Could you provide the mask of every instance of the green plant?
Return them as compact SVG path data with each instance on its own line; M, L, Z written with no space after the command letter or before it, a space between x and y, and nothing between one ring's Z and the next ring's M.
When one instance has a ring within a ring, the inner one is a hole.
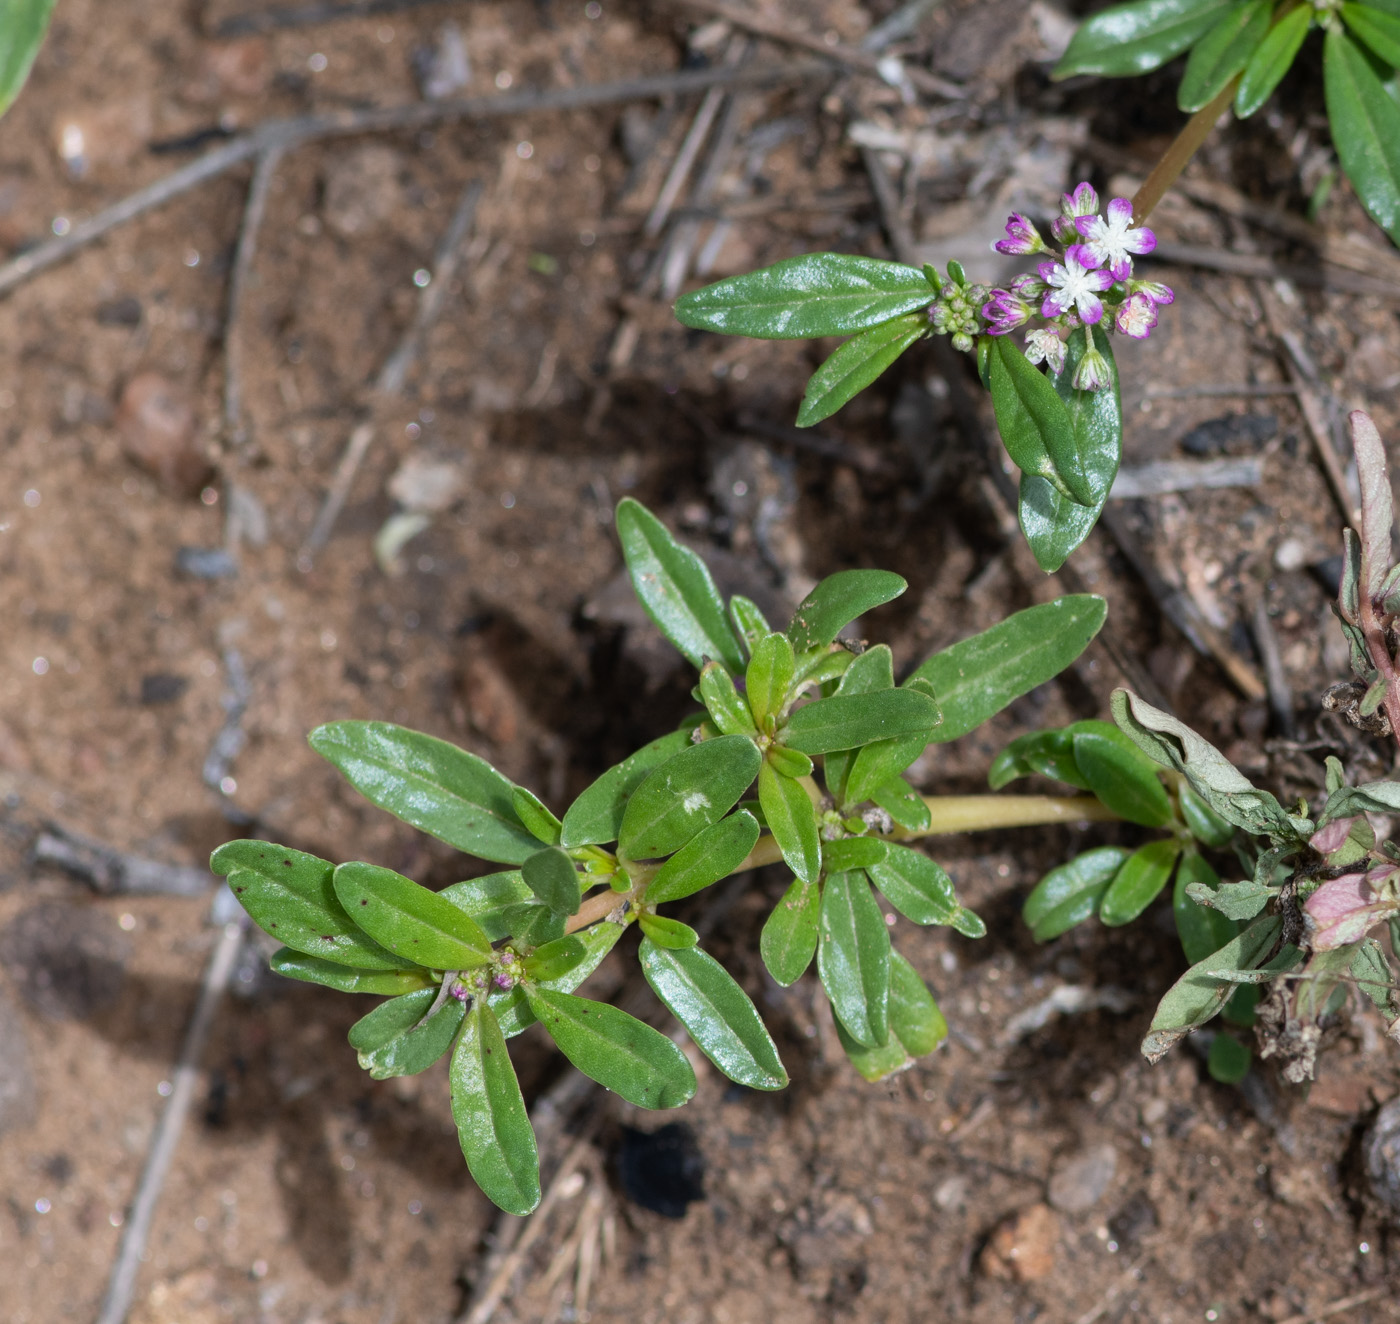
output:
M55 0L0 0L0 115L10 106L23 87L48 27Z
M897 686L891 649L841 640L851 621L903 593L906 581L886 571L848 569L818 583L784 630L773 630L748 598L721 599L703 562L630 498L617 508L617 527L634 588L654 623L698 671L695 717L604 773L560 816L477 757L429 735L378 722L336 722L313 731L309 740L368 800L462 851L508 868L434 892L373 863L334 863L261 840L229 842L211 860L256 923L284 944L271 967L292 978L389 998L354 1025L349 1040L375 1079L420 1072L449 1052L454 1117L471 1175L500 1207L523 1215L541 1198L535 1141L505 1041L538 1021L578 1069L639 1107L682 1105L696 1089L692 1067L674 1041L618 1009L575 994L631 923L639 926L642 974L701 1050L730 1078L753 1089L782 1089L788 1078L772 1039L747 994L667 907L735 873L782 861L792 877L758 937L763 963L781 985L792 985L815 960L846 1051L863 1076L879 1080L939 1046L947 1026L929 990L891 943L889 922L874 889L905 919L981 937L984 923L959 903L945 870L905 841L948 831L1115 816L1090 797L920 797L901 775L927 746L961 736L1075 660L1103 623L1104 600L1083 594L1032 607L925 660Z
M1058 79L1084 73L1123 77L1146 73L1189 51L1178 93L1178 106L1212 124L1228 106L1241 120L1259 112L1302 51L1310 29L1323 30L1322 62L1327 112L1340 163L1370 215L1396 240L1400 239L1400 4L1393 0L1134 0L1102 10L1080 26L1054 73Z

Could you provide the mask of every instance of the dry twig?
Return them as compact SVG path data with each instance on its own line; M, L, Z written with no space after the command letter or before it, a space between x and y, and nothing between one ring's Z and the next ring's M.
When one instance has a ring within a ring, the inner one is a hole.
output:
M144 895L203 896L210 890L211 877L207 869L165 863L116 849L49 822L30 847L29 858L35 864L57 868L86 883L102 895Z

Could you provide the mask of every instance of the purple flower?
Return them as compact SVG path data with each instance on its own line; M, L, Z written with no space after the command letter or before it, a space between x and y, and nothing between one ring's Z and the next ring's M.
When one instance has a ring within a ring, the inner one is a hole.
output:
M1080 361L1073 378L1072 385L1076 390L1087 391L1096 391L1110 382L1110 372L1107 361L1097 349L1091 347Z
M1083 260L1092 267L1106 267L1115 280L1126 280L1132 272L1132 256L1150 253L1156 246L1155 234L1148 228L1132 226L1133 215L1131 201L1117 197L1107 205L1107 219L1094 215L1079 217L1076 221L1077 230L1084 242L1076 246L1086 255Z
M498 989L507 990L513 987L515 982L511 975L503 971L499 971L492 977L492 981Z
M1064 264L1046 261L1038 265L1039 275L1052 289L1042 304L1042 316L1053 319L1074 308L1085 324L1097 324L1103 316L1103 305L1098 295L1114 283L1110 272L1091 270L1080 247L1076 245L1067 250Z
M995 336L1008 334L1029 320L1033 310L1028 302L1007 290L994 289L988 302L981 307L982 316L988 321L987 333Z
M1030 364L1045 362L1052 374L1057 375L1063 371L1067 350L1065 342L1052 329L1039 329L1027 333L1025 355Z
M1061 195L1061 212L1064 217L1071 219L1095 215L1099 208L1099 200L1096 192L1086 180L1075 187L1072 194Z
M1162 283L1143 280L1131 280L1128 285L1130 294L1143 293L1157 305L1164 306L1174 303L1174 293L1171 288Z
M1018 213L1014 213L1009 217L1006 227L1007 238L996 242L993 246L995 251L1007 255L1028 255L1040 252L1044 249L1044 243L1035 227L1028 218Z
M1133 338L1141 340L1148 338L1158 319L1157 306L1147 294L1139 292L1131 295L1116 311L1115 320L1118 331Z

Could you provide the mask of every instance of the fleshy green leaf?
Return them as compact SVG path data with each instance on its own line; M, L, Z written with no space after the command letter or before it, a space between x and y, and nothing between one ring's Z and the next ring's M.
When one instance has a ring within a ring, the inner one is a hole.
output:
M569 916L578 910L581 898L579 875L571 858L559 848L548 847L526 858L521 867L521 875L526 884L539 900L560 915Z
M986 931L982 921L958 902L951 880L944 869L935 861L919 852L905 846L890 844L884 861L868 866L871 879L894 908L906 918L919 925L947 925L970 937L982 937Z
M1052 76L1058 80L1078 74L1129 76L1153 71L1189 48L1213 26L1227 0L1138 0L1104 9L1080 25Z
M706 828L666 861L647 886L646 901L653 905L675 901L700 890L736 871L756 844L759 834L758 821L746 811L739 811Z
M397 996L422 989L433 983L426 971L417 969L395 970L355 969L317 957L305 955L284 946L272 954L268 962L273 972L296 980L323 985L344 992Z
M816 883L795 878L766 921L760 935L760 952L765 966L776 982L785 987L789 986L804 974L817 950L819 927L819 889Z
M907 588L907 581L897 574L880 570L847 570L838 572L820 581L799 605L787 632L797 653L831 644L844 627L861 615L900 596Z
M1393 68L1400 64L1400 17L1367 4L1343 3L1339 11L1343 20L1352 33L1387 65Z
M348 1032L348 1041L359 1053L368 1052L381 1047L418 1025L433 1006L438 994L438 985L433 986L395 997L378 1006L357 1021Z
M758 774L759 801L768 828L783 855L784 860L800 881L811 882L817 878L821 865L821 846L818 834L815 808L805 785L779 773L765 759Z
M1073 381L1076 371L1091 346L1088 328L1080 327L1072 332L1066 342L1066 359L1063 369L1049 378L1069 417L1072 441L1071 449L1062 455L1051 446L1051 459L1077 499L1087 498L1086 504L1096 512L1102 509L1118 471L1122 450L1122 420L1119 382L1111 337L1097 331L1092 338L1092 346L1106 362L1110 379L1096 391L1075 389Z
M337 767L366 799L406 822L469 854L509 864L518 864L539 848L537 839L522 825L514 809L513 785L485 761L440 739L390 723L346 721L325 724L307 737L313 749Z
M772 632L770 627L760 608L750 599L741 595L736 595L730 599L730 615L732 623L751 654L760 639Z
M1022 474L1018 495L1018 518L1024 536L1040 568L1048 574L1058 571L1072 552L1083 543L1096 524L1101 508L1084 506L1057 490L1050 482L1036 475Z
M822 866L828 872L840 872L858 869L865 869L884 863L890 848L890 844L880 838L864 836L852 836L822 843Z
M1031 732L1012 742L995 758L989 768L988 783L993 790L1000 789L1011 782L1034 773L1086 790L1089 785L1075 763L1073 741L1080 728L1116 731L1109 723L1079 723L1067 728Z
M1341 163L1368 213L1395 239L1400 240L1400 107L1390 95L1367 56L1340 27L1326 33L1323 60L1325 96L1332 135Z
M852 658L841 679L836 691L837 695L867 694L894 689L893 656L888 645L879 644ZM823 761L823 775L827 788L840 805L848 803L847 782L860 750L827 751Z
M719 736L687 748L651 771L633 793L624 813L619 834L619 851L632 860L669 855L728 813L757 777L762 758L755 743L745 736Z
M507 937L510 931L505 915L507 908L532 900L534 895L519 870L500 872L453 884L439 892L438 896L454 905L474 919L491 943Z
M798 427L812 426L834 414L852 398L875 381L915 342L929 334L931 324L923 311L900 316L866 329L843 343L822 364L809 380L796 421Z
M562 993L572 993L585 982L615 945L623 930L623 925L604 921L570 936L581 940L587 950L583 960L555 979L535 981L542 986ZM506 1037L513 1037L536 1023L531 1010L523 987L518 985L510 990L490 993L488 999Z
M532 901L507 907L502 914L502 920L513 947L523 951L546 945L564 936L567 917L549 906L539 902Z
M1054 455L1071 455L1074 451L1073 429L1065 405L1047 377L1027 360L1024 353L1010 336L996 338L990 361L991 393L998 429L1008 454L1025 475L1039 476L1082 504L1092 504L1092 498L1076 475L1058 471Z
M1178 935L1187 961L1192 964L1200 962L1234 938L1239 930L1238 925L1217 911L1203 906L1188 895L1188 888L1193 885L1219 888L1221 880L1215 870L1198 852L1189 849L1184 852L1179 866L1173 891L1173 910Z
M712 661L706 664L701 672L699 688L701 698L714 724L723 735L756 735L757 731L747 703L739 694L731 677L721 664Z
M465 1015L465 1005L454 997L448 997L420 1024L416 1024L375 1047L358 1050L359 1065L376 1080L419 1074L433 1065L450 1049ZM409 994L410 999L421 995Z
M1137 918L1165 887L1181 851L1180 842L1170 838L1148 843L1133 853L1118 870L1099 905L1099 918L1105 926L1121 926Z
M6 0L0 20L0 114L7 110L24 86L47 29L55 0Z
M729 334L768 339L804 338L849 335L931 304L937 295L921 271L896 263L846 254L816 253L783 260L769 267L724 280L684 295L675 306L675 316L686 326Z
M785 705L794 678L795 660L793 647L785 634L770 632L755 642L745 678L746 693L753 719L761 726L767 717L776 717Z
M1221 1032L1212 1040L1207 1057L1207 1072L1213 1079L1222 1084L1238 1084L1248 1074L1252 1061L1252 1050L1230 1033Z
M645 937L658 947L680 950L696 947L698 935L693 928L677 920L643 911L638 916L638 924Z
M1120 847L1106 846L1088 851L1046 874L1028 896L1023 906L1022 917L1037 942L1048 942L1094 914L1102 897L1130 852Z
M870 797L875 804L889 814L895 823L909 831L917 833L927 830L931 823L930 809L922 796L903 777L897 777L873 790Z
M512 793L512 804L518 818L531 834L546 845L555 846L559 842L561 822L535 795L523 787L515 786Z
M579 936L567 935L535 948L524 961L525 976L532 981L547 983L558 980L566 976L585 960L588 955L588 948Z
M1017 698L1058 674L1078 657L1103 624L1108 606L1103 598L1093 595L1066 596L1014 613L995 626L929 657L913 675L932 684L943 719L932 734L933 743L942 743L967 734Z
M1268 33L1274 0L1247 0L1223 13L1209 31L1192 49L1178 92L1178 108L1187 113L1202 109L1245 67Z
M559 844L567 849L617 840L627 802L651 770L692 745L690 732L682 730L670 733L650 743L603 774L582 793L565 814Z
M1126 820L1146 827L1161 827L1171 819L1170 800L1158 777L1156 765L1148 759L1119 731L1110 730L1102 732L1082 732L1071 737L1075 763L1092 790L1105 805Z
M695 946L685 950L666 950L647 939L641 943L640 962L645 977L659 998L686 1029L699 1048L729 1078L752 1089L773 1090L784 1088L789 1080L773 1041L749 997L716 960Z
M721 661L735 676L744 670L744 659L709 571L701 557L675 540L660 520L633 498L624 498L617 507L616 526L634 589L645 610L662 634L699 670L707 659Z
M820 910L819 975L836 1015L851 1036L867 1048L888 1042L890 936L881 911L863 875L856 873L838 873L827 878L823 889Z
M1193 836L1207 846L1222 848L1228 845L1233 838L1234 828L1212 810L1189 785L1183 782L1178 788L1178 804L1182 817Z
M1234 102L1235 115L1241 119L1250 117L1265 104L1294 62L1312 23L1313 13L1311 5L1300 5L1278 19L1251 56L1242 76Z
M868 694L837 695L802 706L794 711L780 734L781 743L809 755L856 748L877 740L931 731L939 723L939 706L918 690L901 688Z
M1276 916L1263 916L1223 947L1192 966L1162 998L1141 1049L1150 1062L1158 1060L1183 1036L1218 1014L1232 995L1235 985L1219 972L1253 970L1263 963L1278 940L1283 922Z
M491 950L490 943L478 925L460 909L422 886L386 868L354 861L336 868L333 881L338 899L358 925L385 948L422 966L440 970L460 970L487 964Z
M764 755L765 761L770 764L777 773L791 779L799 779L812 775L814 768L813 760L807 755L781 745L770 745Z
M936 726L915 735L871 742L857 752L846 780L845 792L841 799L842 805L856 805L873 798L881 788L889 785L921 755L931 740Z
M565 1056L584 1074L636 1106L653 1109L667 1109L686 1103L696 1091L696 1078L684 1054L669 1038L612 1005L541 988L526 990L530 1008Z
M923 981L905 959L896 952L892 952L889 1008L891 1033L886 1045L872 1048L862 1047L837 1023L838 1037L857 1071L867 1080L874 1082L911 1066L918 1057L934 1051L947 1036L946 1022Z
M333 882L334 866L318 857L264 841L246 840L229 842L214 852L209 866L214 873L227 876L229 887L259 927L292 949L343 966L367 970L396 970L411 966L413 962L386 950L349 918L335 893Z
M467 1015L452 1058L449 1073L453 1117L469 1172L482 1191L503 1210L517 1216L527 1215L537 1207L541 1197L538 1153L535 1137L502 1031L491 1008L478 1001Z

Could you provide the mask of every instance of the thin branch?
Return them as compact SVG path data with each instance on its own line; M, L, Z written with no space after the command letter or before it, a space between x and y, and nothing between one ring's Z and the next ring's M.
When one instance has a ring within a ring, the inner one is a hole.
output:
M458 266L462 244L474 218L483 187L474 179L464 190L438 249L428 284L422 289L416 314L394 352L387 358L373 384L373 395L382 401L396 397L402 390L407 374L424 336L440 314ZM374 423L364 420L353 429L314 524L300 552L297 563L304 568L324 546L349 495L360 466L375 437Z
M204 976L198 1001L188 1027L167 1104L158 1121L133 1203L129 1212L97 1324L123 1324L129 1311L157 1203L182 1131L194 1101L200 1063L216 1012L231 977L244 932L243 921L224 924Z
M225 440L237 446L247 439L247 431L241 424L242 355L238 332L239 315L256 252L258 235L261 227L272 182L285 150L281 147L269 147L258 156L250 184L229 284L224 340L225 377L223 410Z
M567 111L679 95L718 86L758 87L828 76L831 68L821 61L793 64L677 71L616 82L564 88L534 89L470 99L412 103L397 107L342 111L267 122L244 135L234 138L87 219L76 222L67 234L46 242L0 266L0 296L8 293L40 272L67 259L107 233L274 147L289 149L321 139L414 129L446 122L489 119L548 111Z

